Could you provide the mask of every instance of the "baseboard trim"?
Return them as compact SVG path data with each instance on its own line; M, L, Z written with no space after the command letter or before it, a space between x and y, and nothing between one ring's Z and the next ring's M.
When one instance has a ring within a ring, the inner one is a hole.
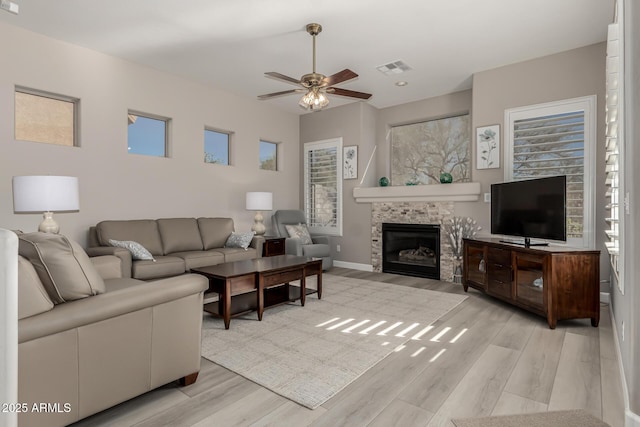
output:
M610 295L610 293L604 292L600 292L600 301L601 303L610 304L611 300Z
M373 272L373 266L369 264L354 263L350 262L340 261L334 260L333 265L337 267L346 268L363 271L372 272Z
M624 371L620 349L620 343L618 339L617 327L613 311L609 305L609 310L615 347L616 355L620 369L620 373L624 405L625 427L640 427L640 416L629 409L629 394Z

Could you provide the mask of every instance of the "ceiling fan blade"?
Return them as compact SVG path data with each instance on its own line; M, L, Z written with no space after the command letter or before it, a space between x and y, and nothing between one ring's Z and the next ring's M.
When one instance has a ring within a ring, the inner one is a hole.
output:
M266 72L265 75L267 77L293 84L299 85L301 84L300 80L295 79L277 72Z
M331 86L340 83L348 81L358 77L358 74L348 69L346 69L325 78L323 82L325 86Z
M337 88L327 88L326 92L336 95L341 96L356 98L363 99L369 99L372 95L372 94L355 91L345 89Z
M284 91L267 94L261 95L258 96L258 99L263 100L274 98L276 97L289 95L306 91L306 89L293 89L285 91Z

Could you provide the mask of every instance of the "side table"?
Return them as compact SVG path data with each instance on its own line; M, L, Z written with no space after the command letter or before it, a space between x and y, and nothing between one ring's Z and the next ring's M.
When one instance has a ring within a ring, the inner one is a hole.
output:
M285 255L285 237L269 236L264 236L263 252L262 257L268 257L280 255Z

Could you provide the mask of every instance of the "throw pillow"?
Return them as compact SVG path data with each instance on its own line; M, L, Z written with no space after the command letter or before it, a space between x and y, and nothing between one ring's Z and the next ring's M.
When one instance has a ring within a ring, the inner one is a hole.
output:
M301 244L304 245L313 244L310 234L306 225L304 224L300 224L296 225L287 225L285 226L290 238L298 238L301 240Z
M132 256L132 259L137 260L150 260L155 261L151 253L142 245L134 241L122 241L111 239L107 240L111 246L118 247L126 249L130 251Z
M19 238L19 254L29 260L35 269L51 300L56 304L79 299L105 292L105 285L89 258L80 245L62 235L36 232L35 233L21 234Z
M247 249L251 242L255 233L256 232L252 232L242 233L238 233L232 232L225 244L225 247L230 248L241 248L247 250Z

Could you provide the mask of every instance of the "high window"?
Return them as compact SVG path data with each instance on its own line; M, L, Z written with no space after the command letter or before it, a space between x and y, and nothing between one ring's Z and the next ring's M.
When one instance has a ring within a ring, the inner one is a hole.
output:
M168 143L168 133L170 119L158 116L133 112L128 112L128 152L132 154L138 154L161 157L168 157L167 153Z
M342 235L342 138L307 143L304 144L304 209L309 229L314 233L336 235Z
M78 111L79 99L21 87L15 87L15 139L19 140L46 143L65 146L78 146Z
M506 110L505 121L507 125L505 156L505 180L518 180L561 175L567 175L567 243L571 246L594 248L595 244L594 230L595 182L595 145L596 140L595 127L595 96L594 96Z
M470 181L470 159L471 155L470 134L470 117L468 113L460 116L442 118L421 122L395 126L391 127L391 184L397 186L440 183L440 177L442 173L450 173L454 182L461 182Z
M277 164L278 144L262 140L261 139L259 149L259 163L260 169L276 171L277 169Z
M204 162L225 165L229 165L229 153L231 133L227 132L214 130L205 128L204 133Z

